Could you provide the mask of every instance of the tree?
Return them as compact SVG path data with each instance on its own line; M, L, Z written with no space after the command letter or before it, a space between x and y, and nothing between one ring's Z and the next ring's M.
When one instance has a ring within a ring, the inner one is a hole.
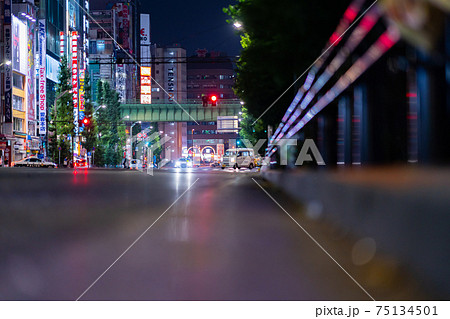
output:
M256 144L259 139L263 139L267 138L267 132L264 127L263 122L260 118L255 124L256 118L248 112L247 107L242 107L242 113L241 117L242 119L240 123L241 130L239 132L240 137L249 141L254 145Z
M334 30L339 20L350 1L323 0L319 1L299 0L280 0L275 3L270 0L241 0L236 4L223 9L230 16L229 23L238 21L242 24L242 28L239 32L243 49L237 65L237 79L234 92L247 104L249 114L258 117L291 85L293 81L307 69L320 54L327 40ZM278 123L292 100L298 88L293 87L290 91L273 106L262 118L265 123L274 125Z
M59 97L56 101L56 105L53 105L50 111L49 138L49 151L54 161L58 161L58 148L61 147L61 159L68 158L68 159L72 158L71 149L71 142L74 135L73 112L73 108L72 95L70 94L71 86L71 74L67 62L67 57L63 56L61 60L59 73L58 74L58 82L56 86L56 92L55 96Z
M97 119L98 129L100 139L99 143L104 150L103 163L109 166L116 166L121 164L126 141L125 127L121 118L119 108L120 107L119 96L116 91L112 90L108 82L98 81L98 102L102 105L106 105L106 108L100 108L97 113L98 115Z
M136 158L136 152L135 150L138 144L138 141L136 137L138 133L142 131L142 127L141 123L136 123L132 125L131 131L131 136L133 137L131 140L131 146L132 158Z
M86 126L81 135L82 135L84 141L82 145L88 152L92 152L92 151L97 149L98 145L98 130L96 118L93 116L94 110L94 106L91 100L91 90L90 77L89 72L85 72L85 93L84 97L85 101L85 117L89 120L89 124Z

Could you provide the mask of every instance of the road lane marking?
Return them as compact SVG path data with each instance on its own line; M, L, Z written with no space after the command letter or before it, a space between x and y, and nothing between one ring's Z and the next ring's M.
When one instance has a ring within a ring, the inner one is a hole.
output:
M263 191L273 202L291 218L298 226L316 245L331 259L336 263L339 267L368 297L374 301L376 301L362 286L359 282L350 275L331 255L311 234L303 227L284 209L266 190L253 178L252 179Z
M105 270L75 301L79 301L96 283L108 272L110 268L112 268L117 261L118 261L135 245L160 218L175 205L180 198L184 196L184 194L188 192L194 185L199 179L198 177L176 200L151 224L130 246Z

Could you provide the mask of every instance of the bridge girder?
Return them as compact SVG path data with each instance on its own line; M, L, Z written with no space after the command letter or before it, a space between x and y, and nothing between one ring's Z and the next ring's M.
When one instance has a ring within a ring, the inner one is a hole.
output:
M230 104L217 104L217 106L211 106L203 107L202 104L188 104L180 103L180 105L174 103L170 104L122 104L120 107L121 117L127 121L158 122L168 122L209 121L217 121L217 116L238 116L242 107L240 103Z

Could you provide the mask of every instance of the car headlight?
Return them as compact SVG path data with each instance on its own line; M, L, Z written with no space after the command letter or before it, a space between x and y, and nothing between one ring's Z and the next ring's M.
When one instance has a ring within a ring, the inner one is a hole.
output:
M175 167L180 167L181 165L181 164L178 160L175 164Z
M193 166L192 162L188 162L187 165L189 167L193 167Z

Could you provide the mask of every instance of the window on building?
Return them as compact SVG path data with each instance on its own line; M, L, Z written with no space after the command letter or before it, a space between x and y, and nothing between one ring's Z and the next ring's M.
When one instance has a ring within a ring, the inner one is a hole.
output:
M97 43L97 53L99 54L103 54L105 50L105 41L103 40L98 40Z
M24 120L20 118L14 118L13 121L13 130L17 132L23 132L24 128L23 126Z
M13 85L16 89L17 88L21 90L24 90L24 76L14 73L13 74Z
M14 95L13 96L13 109L20 111L24 111L24 99L21 97Z
M111 54L113 51L113 44L110 42L108 42L106 43L105 52L103 53L107 54Z
M97 54L97 42L95 41L91 41L89 42L90 50L90 54Z
M202 129L201 134L216 134L216 131L214 130L203 130Z
M60 48L58 47L57 49L56 27L50 23L47 24L46 41L46 46L48 50L56 54L57 53L59 53L59 51L56 51Z

